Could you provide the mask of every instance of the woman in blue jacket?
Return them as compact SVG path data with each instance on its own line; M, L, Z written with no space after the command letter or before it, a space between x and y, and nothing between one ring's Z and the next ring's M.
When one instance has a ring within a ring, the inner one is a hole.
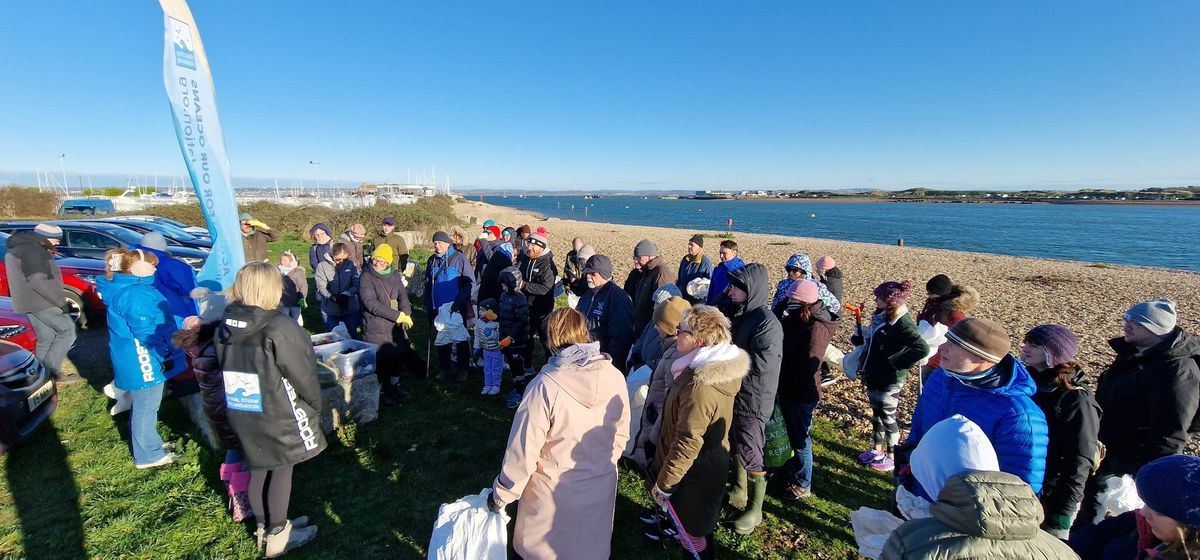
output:
M175 455L163 450L163 442L156 429L157 417L165 380L181 372L186 366L185 356L170 343L176 328L170 305L154 285L157 256L143 250L113 249L106 254L106 275L97 281L99 291L107 305L107 320L111 361L114 369L114 386L130 393L132 401L130 420L131 448L136 468L143 469L167 465L175 460Z

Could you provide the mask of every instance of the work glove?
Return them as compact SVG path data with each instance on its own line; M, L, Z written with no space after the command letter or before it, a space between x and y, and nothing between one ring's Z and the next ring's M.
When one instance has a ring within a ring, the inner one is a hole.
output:
M656 483L651 490L651 496L653 501L665 510L670 498L673 494L663 491Z
M498 504L495 500L495 494L494 490L489 493L487 500L487 506L490 511L494 513L501 513L503 510L503 506Z
M255 228L263 230L270 230L271 228L264 223L258 220L248 220L247 224Z
M511 337L505 337L499 341L499 345L503 348L507 348L513 341Z
M406 313L400 312L396 320L396 324L402 326L403 328L410 329L413 327L414 323L411 317Z

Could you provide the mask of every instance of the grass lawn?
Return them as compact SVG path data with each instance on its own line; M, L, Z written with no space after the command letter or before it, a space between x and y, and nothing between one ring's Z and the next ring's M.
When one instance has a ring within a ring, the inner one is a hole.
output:
M63 388L56 417L26 444L5 456L0 472L9 492L0 493L0 558L254 558L255 552L249 528L232 522L225 512L225 491L216 474L220 458L195 440L187 415L177 401L166 399L160 413L160 432L182 448L183 460L174 466L148 471L134 470L128 449L127 414L111 417L99 388L112 379L105 331L84 330L70 358L88 383ZM295 558L423 558L439 505L488 487L499 469L512 416L501 397L478 396L482 376L475 372L466 384L405 379L412 394L403 405L384 408L377 422L345 428L331 435L328 451L296 468L290 515L307 514L321 530L315 542L288 556ZM848 513L860 506L884 507L890 478L857 465L856 456L866 443L860 435L818 417L814 428L816 460L814 498L798 503L767 498L767 519L753 536L741 537L724 528L718 530L718 558L857 558ZM621 472L613 541L613 558L683 558L678 548L651 544L642 536L637 514L650 503L637 476ZM305 262L306 243L292 239L273 244L272 253L291 248ZM413 344L422 353L427 338L418 318ZM320 320L314 305L309 307L306 322L315 333Z

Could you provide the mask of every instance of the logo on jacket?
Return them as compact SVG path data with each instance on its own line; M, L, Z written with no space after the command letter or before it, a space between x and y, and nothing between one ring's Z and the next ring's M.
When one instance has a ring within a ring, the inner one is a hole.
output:
M312 450L318 447L315 434L310 422L310 419L304 409L297 407L297 395L291 383L284 377L282 381L287 393L302 441L306 450Z
M155 379L155 374L152 358L148 350L135 338L134 342L138 360L138 365L144 382L153 382Z
M227 408L231 410L260 413L262 412L262 396L258 374L225 370L223 375L223 379Z

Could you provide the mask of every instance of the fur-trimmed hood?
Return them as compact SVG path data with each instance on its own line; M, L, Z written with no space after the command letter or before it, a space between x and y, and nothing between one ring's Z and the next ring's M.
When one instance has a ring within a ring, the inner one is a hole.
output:
M979 306L980 296L977 290L970 286L958 285L954 285L949 293L941 303L941 309L946 313L955 312L969 313Z
M740 388L741 381L748 373L750 366L750 359L748 354L730 343L716 346L704 348L695 353L689 366L693 371L693 376L697 383L702 385L711 386L724 393L734 396Z

